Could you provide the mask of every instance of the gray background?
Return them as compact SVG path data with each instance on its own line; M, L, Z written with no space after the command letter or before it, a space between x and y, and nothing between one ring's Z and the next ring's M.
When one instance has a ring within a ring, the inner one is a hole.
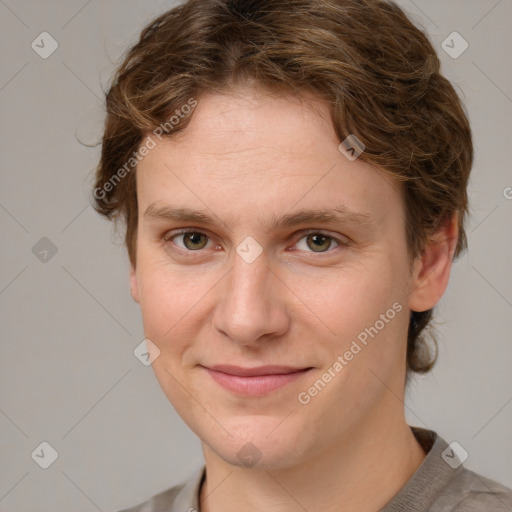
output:
M135 41L143 25L174 3L154 0L0 0L0 28L2 63L0 68L1 148L0 228L1 234L0 300L2 333L0 413L1 445L0 511L108 511L132 505L186 478L203 460L199 442L178 417L163 394L150 367L143 366L132 352L144 338L138 305L129 296L127 255L111 226L91 209L88 197L100 149L83 147L77 140L91 144L97 141L101 130L104 91L126 45ZM510 32L511 0L403 0L398 3L411 15L414 22L426 28L442 59L444 73L454 84L466 103L474 133L476 156L470 186L472 213L468 227L470 249L454 266L449 288L438 307L437 321L440 344L439 362L430 375L414 379L405 399L409 423L437 430L448 442L456 440L470 453L466 466L512 487L512 390L511 373L512 289L511 254L512 212L510 159L512 102L512 40ZM30 46L42 31L48 31L60 46L48 59L42 59ZM449 56L440 45L452 31L459 32L470 46L457 60ZM30 456L43 440L53 445L59 456L45 471ZM33 248L43 236L51 240L58 250L41 261Z

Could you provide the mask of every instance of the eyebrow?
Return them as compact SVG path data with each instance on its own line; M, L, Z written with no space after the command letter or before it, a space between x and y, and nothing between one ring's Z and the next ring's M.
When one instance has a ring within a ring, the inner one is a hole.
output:
M343 206L339 206L331 209L305 209L285 214L279 217L272 216L268 225L268 231L280 228L288 228L307 223L317 223L334 225L337 224L353 224L371 226L377 223L369 212L355 212L350 210ZM192 222L209 225L215 224L219 219L204 210L196 210L184 207L178 208L174 208L167 206L158 206L153 202L144 212L144 218L159 220L169 221Z

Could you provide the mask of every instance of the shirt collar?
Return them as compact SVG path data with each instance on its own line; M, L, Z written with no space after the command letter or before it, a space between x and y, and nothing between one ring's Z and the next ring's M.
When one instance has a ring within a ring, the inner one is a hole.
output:
M399 512L403 511L412 512L424 510L424 503L420 503L419 496L431 496L433 500L443 487L455 476L457 472L462 470L462 466L454 470L447 463L442 456L448 445L436 432L418 427L410 427L417 440L427 453L425 458L412 476L402 488L379 512ZM199 512L199 494L206 475L206 468L204 464L195 469L177 495L174 504L173 510L183 512Z
M449 448L448 443L434 431L416 427L410 427L417 440L427 453L425 458L417 469L401 489L379 512L421 512L428 509L441 492L459 472L464 471L464 466L451 467L446 460L446 453L452 457L457 455Z
M195 512L199 511L199 495L200 489L206 475L206 466L202 465L201 467L196 468L187 480L185 484L176 496L175 501L173 506L173 510L184 512Z

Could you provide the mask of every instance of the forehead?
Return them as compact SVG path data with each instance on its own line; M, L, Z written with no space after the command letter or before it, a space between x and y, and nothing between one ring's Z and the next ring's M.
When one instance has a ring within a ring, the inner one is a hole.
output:
M331 124L328 106L310 93L300 97L291 95L276 96L253 89L242 89L229 94L206 94L200 98L188 126L171 139L174 147L190 151L204 158L249 159L251 155L279 155L282 159L305 158L318 160L320 153L314 150L314 145L320 139L336 144L336 137ZM261 166L253 165L253 170L258 170Z
M230 204L237 208L244 206L264 211L270 206L290 209L299 202L301 207L326 202L320 206L344 205L347 209L377 211L389 208L390 202L399 203L398 183L385 173L360 159L351 162L338 150L339 142L333 127L328 105L313 95L295 96L273 96L253 90L245 90L230 94L207 94L200 97L187 127L170 138L161 140L139 164L137 171L137 185L141 208L155 202L181 202L185 196L204 209L204 203L220 197L223 206Z

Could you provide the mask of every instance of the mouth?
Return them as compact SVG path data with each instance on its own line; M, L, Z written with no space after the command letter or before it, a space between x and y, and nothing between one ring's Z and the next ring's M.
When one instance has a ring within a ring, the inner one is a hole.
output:
M260 395L268 393L296 380L303 376L313 368L311 367L303 368L284 366L271 365L252 368L247 368L229 365L216 365L211 367L203 367L215 382L232 392L244 395Z

